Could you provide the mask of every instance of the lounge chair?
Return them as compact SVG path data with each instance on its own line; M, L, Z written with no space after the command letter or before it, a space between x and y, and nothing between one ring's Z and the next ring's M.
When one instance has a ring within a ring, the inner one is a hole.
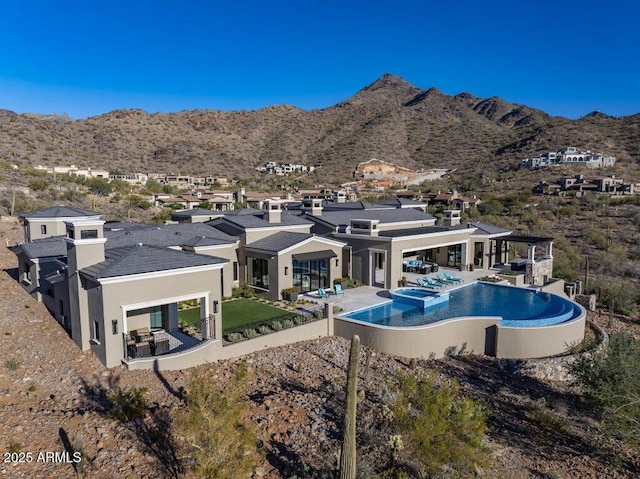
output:
M333 287L334 289L334 293L337 295L344 295L341 284L340 283L336 283Z
M454 284L458 282L447 278L441 274L436 274L437 281L438 281L444 284Z
M434 285L427 283L428 282L421 278L419 278L416 280L419 285L419 286L431 289L436 289L442 287L439 285Z
M449 272L445 272L444 274L447 279L451 281L458 282L464 282L463 278L453 277Z
M321 299L325 299L329 297L329 295L325 290L324 288L319 288L318 290L318 294Z
M447 283L441 282L430 277L424 277L425 281L430 285L436 287L442 287L447 285Z

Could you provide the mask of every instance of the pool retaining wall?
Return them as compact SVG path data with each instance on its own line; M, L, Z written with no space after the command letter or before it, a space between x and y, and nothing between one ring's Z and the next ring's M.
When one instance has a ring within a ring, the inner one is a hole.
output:
M334 321L335 334L349 339L355 334L359 335L363 345L387 353L409 358L439 358L451 355L467 353L484 354L501 358L524 359L546 357L565 353L569 345L579 343L584 337L586 312L583 308L580 315L575 319L556 325L537 327L506 327L499 325L501 317L472 317L454 318L420 326L404 327L381 326L340 317L336 317Z

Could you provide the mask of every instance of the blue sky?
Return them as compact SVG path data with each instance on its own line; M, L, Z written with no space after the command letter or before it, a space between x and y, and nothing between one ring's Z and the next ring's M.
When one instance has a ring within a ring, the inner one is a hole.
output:
M347 98L388 71L423 89L435 86L448 95L466 91L483 98L492 96L538 108L551 114L577 118L597 109L616 116L640 113L640 4L637 0L581 1L566 0L523 2L513 0L403 1L322 0L225 2L214 0L118 0L100 1L0 0L0 108L23 112L68 114L76 119L100 114L119 108L140 108L150 112L192 109L255 109L274 104L291 104L305 109L324 108Z

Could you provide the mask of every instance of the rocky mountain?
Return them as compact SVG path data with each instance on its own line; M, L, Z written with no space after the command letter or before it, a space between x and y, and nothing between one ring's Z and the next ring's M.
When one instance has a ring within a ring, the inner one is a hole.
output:
M253 111L198 110L150 114L140 110L118 110L81 121L64 116L20 114L0 109L0 160L23 167L47 164L102 167L121 172L148 171L221 175L238 178L255 175L255 168L266 161L289 162L318 165L315 181L339 182L348 180L357 164L373 157L412 168L448 167L471 173L515 167L521 158L542 151L571 145L601 151L616 156L621 167L636 170L640 164L640 114L617 118L596 111L577 120L551 116L539 110L507 102L497 97L482 99L467 93L449 96L434 88L422 90L395 76L387 74L344 101L324 109L307 111L288 105L273 106Z

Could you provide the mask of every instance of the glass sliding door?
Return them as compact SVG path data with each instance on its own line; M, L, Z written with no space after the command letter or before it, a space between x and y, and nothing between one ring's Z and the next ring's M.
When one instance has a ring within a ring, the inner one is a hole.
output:
M297 287L302 292L309 292L328 287L329 283L328 259L318 259L320 260L300 261L293 260L293 286Z
M269 290L269 269L268 260L259 258L247 257L247 282L251 285L260 289Z
M462 253L462 247L461 243L456 245L452 245L448 247L447 252L447 266L452 267L458 267L461 265Z

